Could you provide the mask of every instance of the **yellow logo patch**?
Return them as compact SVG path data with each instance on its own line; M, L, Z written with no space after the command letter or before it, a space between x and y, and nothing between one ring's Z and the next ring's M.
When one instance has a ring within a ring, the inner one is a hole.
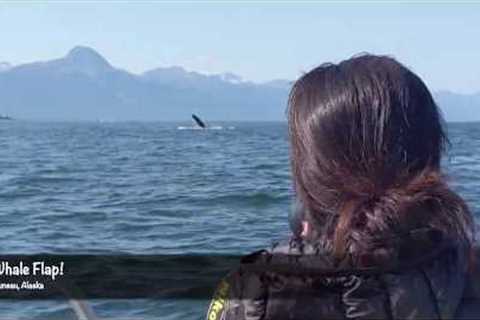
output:
M215 292L207 313L207 320L222 320L224 315L225 309L226 300L228 296L229 286L228 282L224 278L218 286Z

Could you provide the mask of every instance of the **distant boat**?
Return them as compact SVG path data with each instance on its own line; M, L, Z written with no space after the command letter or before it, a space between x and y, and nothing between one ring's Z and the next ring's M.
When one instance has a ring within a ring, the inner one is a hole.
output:
M207 127L205 123L197 116L194 114L192 114L192 118L199 127L205 129Z
M13 120L10 116L6 115L4 115L0 114L0 120Z

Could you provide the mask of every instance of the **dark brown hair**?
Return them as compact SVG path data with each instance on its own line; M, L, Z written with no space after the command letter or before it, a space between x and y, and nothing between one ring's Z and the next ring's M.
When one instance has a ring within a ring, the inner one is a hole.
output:
M339 258L349 254L371 250L375 238L422 227L433 227L470 245L473 235L473 224L471 215L465 202L446 185L441 169L440 162L447 140L441 115L432 95L419 77L394 59L386 56L360 55L336 64L324 64L303 75L294 85L290 93L288 110L293 180L296 196L313 228L313 237L319 239Z

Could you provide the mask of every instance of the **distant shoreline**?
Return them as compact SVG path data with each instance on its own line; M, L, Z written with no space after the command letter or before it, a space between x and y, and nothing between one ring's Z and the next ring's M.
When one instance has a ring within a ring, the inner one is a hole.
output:
M105 123L154 123L177 124L181 124L190 123L189 119L183 120L117 120L102 120L80 119L40 119L18 118L14 117L2 118L0 115L0 120L13 120L22 122L49 123L96 123L100 124ZM223 120L209 119L208 122L211 123L283 123L287 124L287 120ZM478 120L470 120L468 121L464 120L446 121L446 124L466 124L471 123L473 124L480 123L480 119Z

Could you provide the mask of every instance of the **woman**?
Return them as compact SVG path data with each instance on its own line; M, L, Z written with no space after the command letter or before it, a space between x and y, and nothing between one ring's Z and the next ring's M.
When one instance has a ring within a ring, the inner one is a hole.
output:
M294 85L290 95L288 112L293 180L298 206L292 239L269 250L255 253L243 259L241 267L221 282L209 310L207 319L417 319L480 318L480 307L473 277L476 271L471 258L474 230L473 220L466 204L444 181L440 160L447 141L440 113L428 89L419 77L391 57L363 55L335 64L324 64L303 75Z

